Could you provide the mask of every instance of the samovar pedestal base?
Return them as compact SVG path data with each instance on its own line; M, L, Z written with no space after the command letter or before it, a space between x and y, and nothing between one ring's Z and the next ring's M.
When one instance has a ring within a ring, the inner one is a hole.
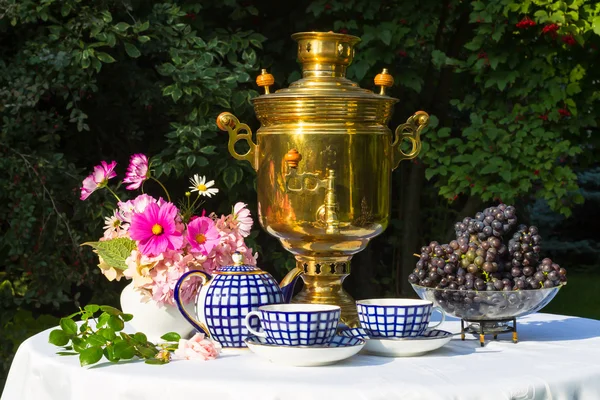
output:
M305 303L338 305L341 309L341 322L349 327L358 327L359 323L355 301L342 287L343 282L350 272L350 259L348 258L342 261L338 257L334 258L319 258L311 259L297 257L297 268L302 271L301 277L304 283L302 290L292 299L292 303Z

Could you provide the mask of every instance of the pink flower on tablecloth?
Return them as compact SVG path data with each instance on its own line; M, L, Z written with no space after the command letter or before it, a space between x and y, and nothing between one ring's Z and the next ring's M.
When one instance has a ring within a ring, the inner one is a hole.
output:
M219 243L220 237L219 232L216 228L213 220L207 217L200 217L193 220L188 224L187 231L187 239L193 251L199 252L205 255L210 254L213 248Z
M143 183L146 180L150 177L149 170L149 164L147 156L143 154L133 154L130 159L130 163L126 172L126 176L123 182L131 184L126 187L129 190L135 190L139 188Z
M196 333L190 340L180 339L178 349L174 351L174 356L180 359L191 360L195 359L202 360L215 360L221 351L221 345L212 340L207 338L201 333Z
M131 239L138 241L138 248L143 255L154 256L169 250L177 250L181 248L183 244L182 232L178 231L175 220L178 212L177 208L171 203L166 202L160 206L155 203L148 204L143 213L133 215L129 231Z
M109 165L105 161L101 161L101 164L94 167L94 170L82 183L80 200L85 200L95 191L100 188L105 187L108 182L108 180L116 176L114 170L117 164L116 161L112 161Z
M242 202L239 202L235 204L233 211L233 217L234 221L237 221L237 226L238 230L242 237L246 237L249 236L253 223L250 211L246 208L246 204Z

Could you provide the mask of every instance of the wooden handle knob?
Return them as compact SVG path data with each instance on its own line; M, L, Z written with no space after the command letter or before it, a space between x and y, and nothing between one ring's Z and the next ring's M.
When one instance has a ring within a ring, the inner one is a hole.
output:
M290 149L292 150L288 151L284 157L284 160L290 168L297 168L297 167L299 163L302 159L302 155L295 149Z
M269 86L273 85L274 83L274 78L272 74L267 73L267 69L262 69L261 74L256 78L256 82L259 87L264 87L265 89L265 94L269 94L270 92Z

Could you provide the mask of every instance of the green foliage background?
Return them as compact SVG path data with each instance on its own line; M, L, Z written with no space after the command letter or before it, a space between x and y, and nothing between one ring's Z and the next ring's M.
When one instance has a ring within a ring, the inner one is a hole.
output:
M301 77L290 33L311 30L331 30L363 37L355 61L348 71L348 77L371 89L373 77L385 66L393 73L396 83L390 94L400 99L391 126L399 124L419 108L432 114L420 159L402 165L394 177L392 225L357 258L347 286L356 297L409 293L405 278L414 263L411 253L430 239L445 240L453 222L495 200L518 204L527 221L526 205L539 198L549 209L567 216L583 200L575 173L598 164L599 81L600 5L593 1L472 1L324 0L281 2L263 0L185 1L101 0L0 0L0 204L0 357L6 372L15 349L26 336L55 324L57 317L91 301L116 305L123 282L109 284L99 275L94 254L78 245L100 236L104 218L113 208L106 192L95 193L86 203L78 200L81 179L101 160L118 160L117 172L124 173L129 155L137 151L153 156L158 172L178 198L186 190L188 177L195 172L215 178L222 191L205 208L226 213L234 201L245 201L256 211L253 169L227 155L227 136L217 131L215 117L227 109L257 129L250 100L259 94L253 80L260 68L267 68L276 78L276 90ZM280 277L294 262L276 241L256 228L250 240L261 256L261 266ZM535 26L516 25L526 17L535 22Z

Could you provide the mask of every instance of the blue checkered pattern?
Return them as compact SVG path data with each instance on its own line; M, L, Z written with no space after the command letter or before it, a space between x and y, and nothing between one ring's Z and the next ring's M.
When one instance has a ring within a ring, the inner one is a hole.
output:
M358 315L361 326L367 332L370 337L414 337L422 334L427 329L432 309L432 304L416 305L405 306L364 304L358 303L357 306Z
M364 339L348 336L335 335L330 342L322 346L324 348L331 348L350 347L360 345L364 345L365 343ZM266 346L272 346L276 347L280 345L268 343L267 339L255 336L250 336L245 340L252 344L256 344Z
M340 317L340 308L327 311L270 311L260 310L262 318L262 328L268 335L266 339L267 343L280 345L293 346L306 346L323 345L327 344L331 341L335 334ZM250 320L256 320L255 317Z
M262 305L277 304L283 303L283 296L276 281L268 274L235 274L235 272L243 272L256 271L256 267L248 266L231 266L218 269L220 273L227 272L231 274L215 274L208 287L204 303L204 316L210 336L224 347L246 347L244 341L249 333L244 324L244 319L247 313L256 310ZM257 320L251 326L258 331L260 324Z

